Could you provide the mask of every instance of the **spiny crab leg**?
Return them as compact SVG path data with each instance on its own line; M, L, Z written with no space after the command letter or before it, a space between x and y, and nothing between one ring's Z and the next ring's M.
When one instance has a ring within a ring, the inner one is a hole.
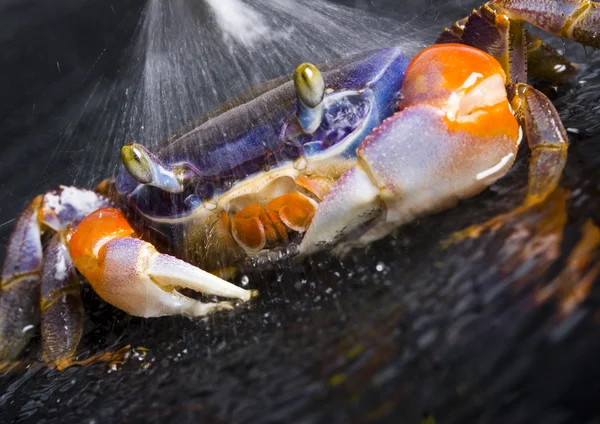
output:
M321 73L316 66L308 63L303 63L297 67L294 73L294 84L297 96L297 117L300 125L305 133L312 133L317 130L321 123L323 114L323 101L325 93L325 85L323 77Z
M151 244L137 238L121 212L113 208L103 208L91 214L83 220L73 233L70 242L70 251L77 269L86 277L98 295L108 302L131 315L146 317L154 317L177 314L192 316L202 316L215 311L232 307L231 302L205 303L183 295L176 289L186 288L208 295L238 299L244 301L250 300L257 292L243 289L174 257L157 252Z
M600 38L598 34L598 23L600 19L600 10L599 3L586 0L548 0L544 1L536 0L492 0L491 4L507 14L510 19L526 21L556 35L574 40L584 45L600 48Z
M79 279L62 237L62 233L55 233L44 249L44 260L42 270L40 310L41 308L41 330L43 350L43 358L46 363L54 363L59 364L71 359L75 355L83 330L84 312L80 294Z
M65 244L65 236L71 223L75 224L94 210L111 204L106 198L93 192L73 187L62 187L35 198L20 216L7 246L7 254L2 273L2 281L0 285L0 361L4 361L0 368L10 364L18 355L35 331L41 315L42 356L47 363L58 364L71 360L81 337L83 322L83 313L79 291L79 282ZM42 249L41 239L42 233L52 235Z
M29 341L39 321L39 291L40 275L43 257L38 218L38 213L43 201L43 196L38 196L29 204L20 217L12 234L6 249L7 255L2 272L2 280L0 284L0 360L7 361L15 359Z

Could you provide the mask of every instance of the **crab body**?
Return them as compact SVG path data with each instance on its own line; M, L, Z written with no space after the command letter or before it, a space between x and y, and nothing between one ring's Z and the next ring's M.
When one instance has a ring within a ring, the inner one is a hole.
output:
M173 136L155 154L138 144L127 144L121 151L124 168L118 177L100 186L96 192L66 187L38 198L22 213L9 242L0 288L0 359L14 359L30 337L20 329L35 325L41 310L44 359L61 367L70 365L82 331L82 308L77 289L77 270L107 302L133 315L148 317L177 314L198 316L234 306L222 297L248 302L256 293L220 279L246 267L261 266L327 249L341 255L352 247L368 244L418 216L448 208L460 199L478 194L510 169L524 135L531 151L529 191L520 212L545 200L556 188L566 160L568 137L552 104L542 93L527 85L527 71L558 83L574 70L566 58L523 30L525 20L559 34L599 48L597 3L574 0L558 0L555 7L542 0L494 0L442 33L437 42L410 60L397 48L364 53L317 68L309 63L298 66L292 78L274 80L252 90ZM456 241L502 224L506 217L500 217L457 236ZM192 290L217 299L207 303L183 294L180 289ZM39 239L46 234L50 241L43 249Z
M241 246L236 242L224 217L232 216L253 204L265 206L279 195L296 192L308 193L317 200L338 177L356 163L356 148L368 134L396 111L399 92L409 60L399 49L385 49L362 54L321 68L327 89L321 104L322 120L313 133L304 133L297 122L298 101L293 81L289 78L266 84L267 90L252 90L248 96L237 101L237 105L171 139L155 156L167 167L181 170L183 186L174 194L157 187L138 183L124 169L115 182L122 203L135 218L136 227L146 236L170 247L172 253L211 271L234 265L243 266L246 253L259 253L268 243L253 244L249 239ZM278 247L282 258L295 248L287 236L287 232L269 243L270 247ZM149 233L145 228L154 229L155 234Z

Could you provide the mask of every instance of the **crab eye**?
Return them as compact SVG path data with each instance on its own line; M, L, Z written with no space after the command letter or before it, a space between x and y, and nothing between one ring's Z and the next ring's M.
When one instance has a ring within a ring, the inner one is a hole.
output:
M317 107L323 99L325 92L325 85L323 77L321 73L316 66L308 63L303 63L297 67L294 73L294 84L298 98L307 106L311 108Z
M124 165L128 172L134 180L142 184L146 184L154 186L168 192L174 193L178 193L182 192L184 188L172 168L165 164L157 157L153 155L145 148L141 145L135 143L131 143L124 146L121 151L121 157Z
M123 164L131 176L138 182L144 184L150 184L153 180L152 166L150 162L150 159L146 152L137 145L133 143L131 143L124 146L121 150L121 156Z

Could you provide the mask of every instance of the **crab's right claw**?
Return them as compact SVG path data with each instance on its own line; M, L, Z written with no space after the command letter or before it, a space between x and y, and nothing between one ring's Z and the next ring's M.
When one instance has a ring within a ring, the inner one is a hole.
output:
M70 241L70 253L77 268L86 278L99 296L109 303L131 315L146 317L154 317L179 314L190 316L202 316L218 310L232 308L232 303L227 301L205 303L184 295L177 290L181 288L191 289L205 295L237 299L244 301L251 299L256 293L239 287L174 257L157 252L151 244L136 238L133 230L119 211L112 208L103 208L86 217L75 230Z
M347 247L363 246L388 234L392 229L417 217L446 209L457 203L459 199L470 197L480 192L507 172L516 157L520 139L520 129L511 111L507 97L505 73L498 62L481 50L458 44L442 44L429 47L416 56L407 68L402 88L400 110L385 121L365 138L357 149L358 163L339 178L321 202L300 246L301 253L311 253L325 244L337 244L336 253L345 253Z

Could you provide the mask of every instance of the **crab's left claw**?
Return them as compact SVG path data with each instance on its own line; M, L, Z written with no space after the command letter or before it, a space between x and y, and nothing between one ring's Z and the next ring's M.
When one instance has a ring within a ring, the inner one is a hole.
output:
M233 303L225 301L205 303L182 294L177 289L184 288L193 290L205 295L231 298L247 301L255 295L254 291L246 290L239 287L174 257L160 253L149 243L135 237L135 233L119 210L111 208L103 208L86 217L75 230L70 241L70 252L76 267L86 278L99 296L109 303L131 315L146 317L154 317L178 314L190 316L202 316L218 310L231 308Z

